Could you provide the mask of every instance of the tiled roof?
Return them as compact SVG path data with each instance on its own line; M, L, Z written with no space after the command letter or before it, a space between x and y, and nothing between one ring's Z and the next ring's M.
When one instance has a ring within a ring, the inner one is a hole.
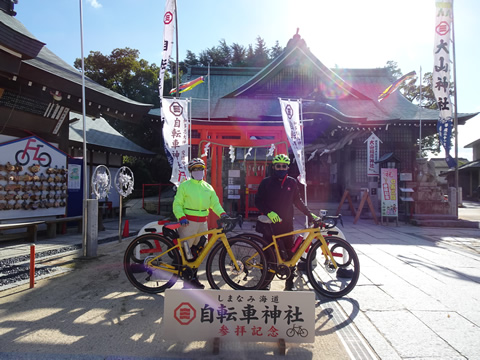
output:
M192 98L192 119L208 119L208 106L210 98L210 118L214 121L248 120L258 122L281 120L281 113L277 95L255 96L255 88L261 86L279 74L282 69L293 64L292 58L316 70L319 77L330 80L332 85L343 90L346 96L330 99L325 103L304 101L303 109L304 117L318 117L326 114L346 126L352 125L369 126L403 122L413 122L417 123L421 120L435 124L438 119L438 111L419 107L408 100L398 90L379 103L376 98L394 81L388 69L384 68L368 69L328 69L309 51L303 40L293 38L283 53L264 68L210 68L210 85L208 80L180 96ZM192 67L189 73L181 81L185 82L206 74L209 70L205 67ZM478 113L458 113L459 124L463 124Z
M86 138L87 144L96 145L106 149L106 151L119 152L128 155L136 155L153 156L155 153L145 149L131 141L122 135L112 127L108 123L104 118L98 118L94 120L90 117L86 116ZM81 119L70 124L69 131L69 140L72 142L83 143L83 119L81 114L70 113L70 119L78 118Z

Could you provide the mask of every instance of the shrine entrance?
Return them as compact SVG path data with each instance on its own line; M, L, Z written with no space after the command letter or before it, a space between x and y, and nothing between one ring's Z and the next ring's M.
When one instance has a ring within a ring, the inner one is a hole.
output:
M218 125L194 120L192 124L192 134L191 138L192 150L192 157L202 157L207 163L207 180L214 188L225 210L232 214L240 214L246 218L257 211L254 205L254 197L261 181L265 176L269 176L273 156L279 153L288 153L288 141L283 125L260 126L247 124L243 125L239 123ZM214 220L209 218L209 226L215 226Z

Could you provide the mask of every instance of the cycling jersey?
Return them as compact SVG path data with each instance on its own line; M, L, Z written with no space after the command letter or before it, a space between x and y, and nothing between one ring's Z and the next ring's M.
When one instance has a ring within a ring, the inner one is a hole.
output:
M206 217L209 213L209 209L212 209L214 213L219 216L225 212L221 205L217 196L212 186L203 180L197 180L191 179L181 183L178 188L173 203L173 212L177 219L181 219L188 215L198 217Z
M255 199L255 205L263 214L267 214L272 211L276 212L280 217L284 221L293 223L293 217L294 213L293 204L303 213L308 216L310 216L310 211L306 206L300 196L298 184L297 180L288 176L284 179L279 179L273 176L263 179L259 186Z

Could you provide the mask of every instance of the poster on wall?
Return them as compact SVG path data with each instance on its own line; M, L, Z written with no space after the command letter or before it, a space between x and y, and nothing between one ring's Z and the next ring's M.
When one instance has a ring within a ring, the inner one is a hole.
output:
M397 190L398 186L397 181L397 169L393 168L382 168L381 171L381 217L398 217L398 203Z
M65 215L67 196L67 172L66 163L67 155L52 145L35 136L31 136L26 138L18 139L0 144L0 207L2 219L18 219L44 216Z

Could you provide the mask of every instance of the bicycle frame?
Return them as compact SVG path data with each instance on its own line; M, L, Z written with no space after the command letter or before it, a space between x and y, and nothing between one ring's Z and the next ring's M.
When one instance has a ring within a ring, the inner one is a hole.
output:
M281 265L285 265L289 267L295 266L300 259L302 255L309 247L312 243L314 239L318 239L322 244L322 252L324 256L329 258L336 269L338 268L333 255L330 251L322 234L320 228L317 227L313 228L307 228L286 233L272 236L272 243L263 248L264 251L273 245L274 247L277 258L277 263ZM302 234L307 233L309 234L305 239L301 245L297 250L292 256L291 260L283 260L280 254L280 249L278 245L277 239L288 236L293 235Z
M221 240L234 264L237 271L240 271L240 268L231 249L229 242L222 228L215 228L183 238L178 238L174 240L175 246L162 252L151 259L147 261L146 265L150 267L173 273L178 273L178 269L174 266L162 263L161 267L153 264L156 259L161 257L174 249L179 249L180 255L182 259L182 266L188 265L190 268L195 269L199 268L219 238ZM210 239L194 261L187 261L182 245L184 241L201 236L207 236L212 235ZM154 252L159 249L149 249L145 250L142 250L141 253L145 253Z

